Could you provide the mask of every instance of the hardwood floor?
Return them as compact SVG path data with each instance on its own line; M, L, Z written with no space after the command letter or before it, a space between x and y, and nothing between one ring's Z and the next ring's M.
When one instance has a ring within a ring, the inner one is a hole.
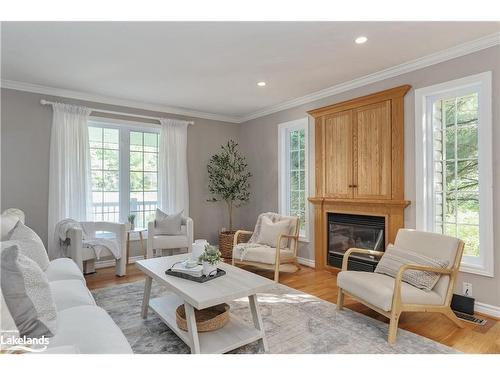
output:
M445 317L440 314L426 313L404 313L400 319L399 327L436 341L466 353L500 353L500 322L490 317L485 317L488 321L485 326L480 326L466 323L466 328L462 329L458 328ZM300 271L293 273L281 273L280 282L288 286L331 302L336 303L337 294L336 279L336 274L326 271L317 271L311 268L303 266ZM87 284L90 289L97 289L119 284L132 282L144 279L144 275L131 263L127 268L127 275L123 277L114 276L114 267L98 269L97 273L86 276ZM352 299L346 297L345 307L388 323L388 319ZM272 272L250 269L261 275L272 279Z

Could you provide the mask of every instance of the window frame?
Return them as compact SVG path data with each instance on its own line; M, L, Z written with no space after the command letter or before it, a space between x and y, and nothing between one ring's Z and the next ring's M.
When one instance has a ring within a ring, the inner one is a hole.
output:
M434 231L434 182L432 109L432 105L435 101L459 96L474 92L478 93L478 151L479 187L479 231L480 253L479 257L463 255L460 271L491 277L494 276L493 208L493 166L492 143L492 76L490 71L415 90L415 137L416 203L416 226L418 230Z
M130 132L142 132L155 133L159 134L161 128L159 124L137 122L119 119L106 118L90 116L87 126L90 127L94 126L119 130L119 218L119 222L124 223L128 223L128 215L130 211ZM144 227L147 229L147 222Z
M310 221L308 200L309 192L310 161L309 148L309 121L308 117L302 118L278 124L278 193L279 213L282 215L290 215L289 207L290 187L288 175L290 171L289 144L287 141L289 133L296 130L304 130L304 153L305 157L304 164L304 169L305 190L304 188L305 200L304 214L305 216L304 235L299 236L299 242L310 242Z

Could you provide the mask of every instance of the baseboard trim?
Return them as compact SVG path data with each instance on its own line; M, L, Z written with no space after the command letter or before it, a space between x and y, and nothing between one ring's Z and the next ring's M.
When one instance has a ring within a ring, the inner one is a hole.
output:
M499 319L500 317L500 307L498 306L491 305L480 302L475 302L475 309L474 307L475 312L482 314L487 315L491 317Z
M313 260L301 257L297 257L297 259L298 263L312 268L315 268L315 261Z
M115 266L115 260L111 259L107 259L109 260L96 261L95 265L95 269L111 267ZM136 256L132 257L129 257L128 264L134 263L139 260L143 260L145 258L142 256Z

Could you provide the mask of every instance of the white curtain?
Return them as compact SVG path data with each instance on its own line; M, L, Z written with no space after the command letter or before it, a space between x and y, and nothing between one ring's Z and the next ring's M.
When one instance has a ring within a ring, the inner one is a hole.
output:
M91 200L90 155L88 133L88 120L91 110L84 107L59 103L53 105L53 118L50 143L49 195L48 204L48 233L49 255L52 259L59 257L58 250L59 246L55 246L54 239L54 232L56 224L63 219L69 218L79 221L89 220L91 213Z
M189 195L188 182L187 159L187 129L189 122L185 121L170 119L160 119L161 126L159 146L159 160L158 165L159 169L158 182L160 208L165 212L171 214L183 210L185 216L189 216Z

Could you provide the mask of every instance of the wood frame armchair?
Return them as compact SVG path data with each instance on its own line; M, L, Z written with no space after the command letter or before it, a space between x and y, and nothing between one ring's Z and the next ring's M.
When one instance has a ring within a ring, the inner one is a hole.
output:
M232 265L248 265L271 270L274 270L274 281L278 283L279 279L280 265L293 264L297 269L301 268L297 260L297 254L299 238L300 222L298 217L295 217L296 222L294 232L293 234L280 234L277 239L275 248L269 248L275 251L274 264L270 264L262 262L239 260L235 259L234 253L232 259ZM282 250L281 243L284 238L289 239L289 249L293 251L293 257L288 259L281 259L280 255ZM240 236L244 235L248 236L253 234L253 231L239 230L234 235L233 244L233 248L243 241L240 241Z
M337 310L342 310L344 305L344 296L347 295L357 300L363 304L390 319L388 337L388 343L393 344L396 340L397 330L400 316L404 312L435 312L443 314L459 327L463 329L464 325L455 315L450 306L454 288L462 257L464 246L464 242L458 239L458 244L453 262L449 268L436 268L413 264L406 264L401 266L394 280L394 288L391 309L386 311L345 290L339 286L338 290L337 305ZM402 280L404 273L408 270L417 270L433 272L449 276L448 283L442 304L428 304L404 303L402 296ZM344 255L341 273L347 271L349 257L354 253L359 253L377 256L383 256L384 252L355 248L351 248Z

